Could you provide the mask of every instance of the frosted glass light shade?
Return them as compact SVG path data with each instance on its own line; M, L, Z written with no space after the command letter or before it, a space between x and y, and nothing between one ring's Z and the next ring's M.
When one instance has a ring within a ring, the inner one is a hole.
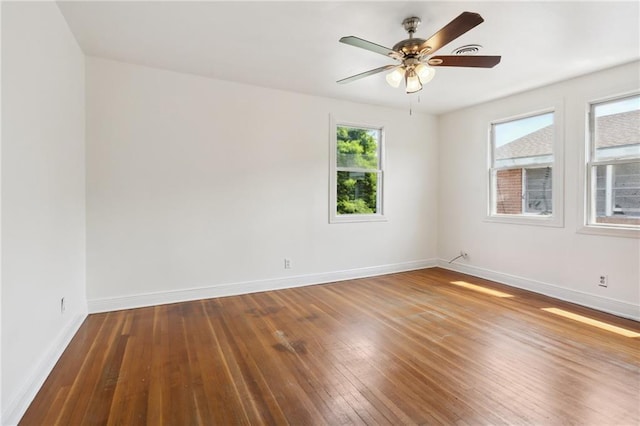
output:
M422 89L422 85L419 78L415 72L415 71L411 70L406 73L406 93L413 93L421 90Z
M415 72L419 78L421 83L425 84L432 80L435 75L435 69L426 65L422 64L418 64L415 68Z
M399 67L390 73L386 75L386 80L390 86L395 87L393 88L398 88L404 77L405 71L404 67Z

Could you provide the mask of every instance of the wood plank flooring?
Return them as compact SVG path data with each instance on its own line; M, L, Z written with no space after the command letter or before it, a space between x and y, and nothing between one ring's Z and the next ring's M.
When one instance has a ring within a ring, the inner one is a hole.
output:
M91 315L80 329L22 419L21 425L179 425L290 424L294 425L401 424L523 424L640 425L640 338L627 337L542 310L553 307L640 333L640 324L546 297L453 272L436 268L337 283ZM463 283L503 292L513 297L498 297Z

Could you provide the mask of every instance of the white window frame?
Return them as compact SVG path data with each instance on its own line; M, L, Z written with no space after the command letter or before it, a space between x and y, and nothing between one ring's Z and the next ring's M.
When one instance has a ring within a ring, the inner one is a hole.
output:
M538 109L533 109L527 112L491 121L488 130L487 181L487 211L485 221L490 222L555 227L564 227L564 131L563 114L564 108L563 101L559 100L547 107ZM521 164L522 168L552 167L552 215L544 215L525 213L514 215L496 213L494 207L497 194L494 175L498 170L513 169L514 166L494 168L494 149L493 132L494 126L500 124L545 114L553 113L554 138L553 143L553 161L547 163L533 164Z
M330 153L329 157L330 161L329 198L329 223L379 222L388 220L384 214L384 199L385 135L384 126L338 119L334 116L330 116ZM364 172L371 173L373 169L346 168L337 166L337 126L353 127L356 128L376 130L380 131L380 138L378 145L378 168L374 171L378 173L377 184L376 213L366 214L353 214L341 215L337 214L337 171L343 171Z
M580 172L583 189L581 192L583 198L582 203L582 209L579 209L579 233L619 237L640 238L640 228L617 224L595 223L595 207L593 199L593 194L596 182L592 177L592 167L600 165L611 165L622 164L632 162L637 162L640 158L631 158L607 160L594 160L595 156L595 146L593 110L596 105L615 101L630 97L639 96L640 91L633 91L591 100L587 102L585 117L585 140L580 167Z

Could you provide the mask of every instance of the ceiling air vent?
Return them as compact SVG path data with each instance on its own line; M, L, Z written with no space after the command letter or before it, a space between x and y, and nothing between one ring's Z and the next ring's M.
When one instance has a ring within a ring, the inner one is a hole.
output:
M457 55L473 55L479 52L479 51L482 47L481 45L475 44L468 44L470 45L465 45L457 48L452 51L452 54Z

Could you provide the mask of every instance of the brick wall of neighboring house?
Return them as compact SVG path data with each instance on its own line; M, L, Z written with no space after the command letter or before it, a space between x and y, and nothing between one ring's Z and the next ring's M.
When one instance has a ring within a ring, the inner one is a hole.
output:
M501 170L497 172L497 188L496 213L501 214L522 214L522 169L513 169L511 170Z

